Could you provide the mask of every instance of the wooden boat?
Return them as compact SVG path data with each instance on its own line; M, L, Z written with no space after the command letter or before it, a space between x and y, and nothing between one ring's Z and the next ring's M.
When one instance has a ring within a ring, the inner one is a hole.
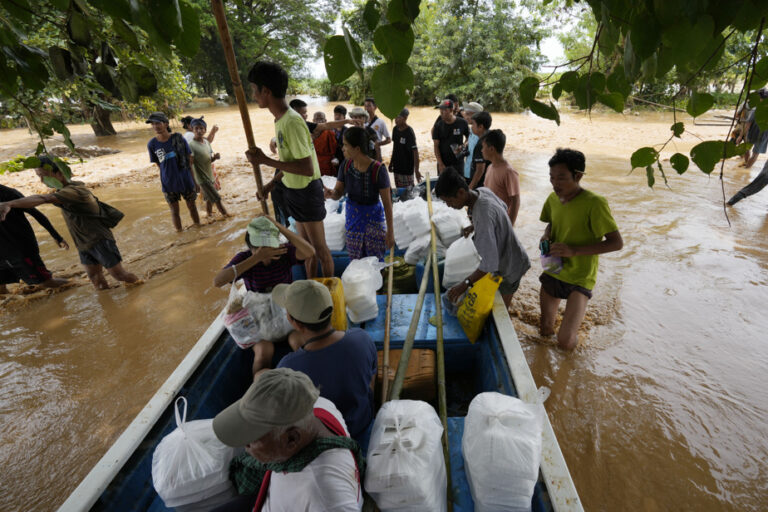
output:
M211 418L240 397L251 383L252 352L239 349L227 332L220 315L210 326L182 362L123 433L60 508L60 512L92 510L127 511L169 511L154 491L151 475L152 454L159 441L175 428L173 401L179 395L187 397L189 419ZM537 390L514 329L501 297L497 293L491 320L487 322L481 337L474 345L469 342L455 317L444 314L445 363L448 386L448 425L453 511L472 512L474 507L464 471L461 443L465 415L469 401L476 393L494 391L519 397L528 402L535 402ZM532 511L582 511L582 506L549 421L545 415L541 469L532 504ZM401 348L407 332L418 295L392 295L391 349ZM436 328L428 322L435 313L434 294L426 294L414 344L415 348L435 348ZM360 326L369 332L380 350L383 342L386 296L379 295L379 317Z

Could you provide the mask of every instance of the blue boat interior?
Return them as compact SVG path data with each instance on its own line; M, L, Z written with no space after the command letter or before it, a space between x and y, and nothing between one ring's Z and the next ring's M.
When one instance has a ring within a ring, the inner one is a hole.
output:
M470 400L477 394L488 390L516 396L514 385L494 323L488 321L481 337L475 344L469 342L456 318L449 315L443 310L443 329L446 373L451 482L450 496L456 512L472 512L474 507L465 473L461 445L465 417ZM225 330L208 355L178 394L188 399L188 419L210 418L241 397L251 382L252 350L240 350ZM175 428L174 412L171 404L149 434L94 506L92 510L151 511L169 511L154 491L151 475L152 454L159 441ZM405 339L417 299L417 295L392 295L391 349L401 348ZM434 294L425 296L414 344L415 348L435 349L436 329L429 321L436 314ZM379 313L377 318L358 326L369 332L380 350L383 345L386 296L378 295ZM553 510L541 474L532 499L532 510L536 512ZM432 405L437 409L436 401Z

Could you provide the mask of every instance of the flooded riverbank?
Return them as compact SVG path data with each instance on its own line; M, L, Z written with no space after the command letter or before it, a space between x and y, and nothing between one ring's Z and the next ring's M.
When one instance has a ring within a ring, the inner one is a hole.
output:
M762 391L768 359L768 320L762 310L768 282L768 191L729 208L730 228L723 215L720 182L693 169L685 177L671 176L670 191L659 182L654 190L646 188L644 170L629 175L628 157L635 148L666 141L671 115L565 114L561 126L528 115L496 114L493 125L507 133L506 157L521 174L522 205L516 229L534 263L510 309L537 384L553 388L546 406L586 510L762 510L767 499L768 399ZM149 165L145 142L153 135L144 123L117 124L118 136L96 139L87 126L71 127L76 144L120 148L121 153L96 158L73 167L76 177L97 188L98 197L127 213L115 233L127 267L147 281L142 286L95 293L85 279L74 249L63 251L34 223L45 262L58 275L72 276L78 286L49 296L16 297L0 311L0 510L52 510L61 503L176 366L226 302L226 292L212 287L212 275L241 247L245 224L258 208L251 168L242 155L246 145L236 108L199 111L221 128L212 147L223 155L217 166L222 177L224 203L235 217L174 233L155 168ZM587 171L583 185L607 197L625 241L624 250L601 258L601 268L577 352L564 354L537 337L538 307L537 243L544 226L538 221L541 205L551 190L546 162L556 147L574 147L587 153ZM422 172L435 169L429 132L437 113L431 108L413 108L410 121L416 132L422 159ZM22 130L3 132L2 160L33 149L37 142ZM726 163L725 185L727 197L750 180L762 167L762 158L752 170L735 169L736 159ZM0 182L28 194L46 190L30 172L0 176ZM270 114L253 107L252 116L257 143L265 146L274 133ZM42 209L70 241L57 208L44 205ZM703 139L723 133L722 127L687 127ZM690 149L699 139L687 133L674 151ZM311 104L309 111L322 110L330 117L333 105ZM182 222L188 227L190 219L182 207Z

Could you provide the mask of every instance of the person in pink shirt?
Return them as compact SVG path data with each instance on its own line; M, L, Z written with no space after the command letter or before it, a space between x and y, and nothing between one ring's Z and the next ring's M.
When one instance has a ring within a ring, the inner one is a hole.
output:
M509 217L514 226L520 207L520 191L518 174L504 158L503 153L506 141L506 137L500 129L494 129L487 132L481 139L483 158L490 162L486 171L484 186L488 188L506 204Z

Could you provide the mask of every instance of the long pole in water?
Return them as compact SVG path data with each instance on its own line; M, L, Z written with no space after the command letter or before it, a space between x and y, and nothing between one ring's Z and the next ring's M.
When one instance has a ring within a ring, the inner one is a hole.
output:
M230 33L228 27L223 0L211 0L211 7L216 20L230 76L241 116L244 129L249 149L255 148L256 146L248 110L246 98L240 78ZM261 205L264 214L269 214L269 210L266 198L263 193L263 185L260 167L258 164L252 164L253 170Z
M432 258L432 254L428 254L424 272L409 328L403 346L397 370L390 393L389 400L395 400L399 399L407 369L420 317L429 277L428 267Z
M439 414L443 427L443 447L447 476L447 485L449 494L448 505L449 512L453 509L453 500L450 499L452 487L450 465L450 457L448 437L446 385L444 355L443 323L437 252L437 238L435 225L432 221L433 213L430 180L428 171L425 175L427 200L430 221L431 237L431 256L435 298L436 320L436 347Z
M391 310L393 287L394 246L390 250L387 284L387 300L385 320L385 331L383 347L382 390L382 396L381 400L382 404L387 401L389 377L388 379L389 369L390 343L391 331Z

